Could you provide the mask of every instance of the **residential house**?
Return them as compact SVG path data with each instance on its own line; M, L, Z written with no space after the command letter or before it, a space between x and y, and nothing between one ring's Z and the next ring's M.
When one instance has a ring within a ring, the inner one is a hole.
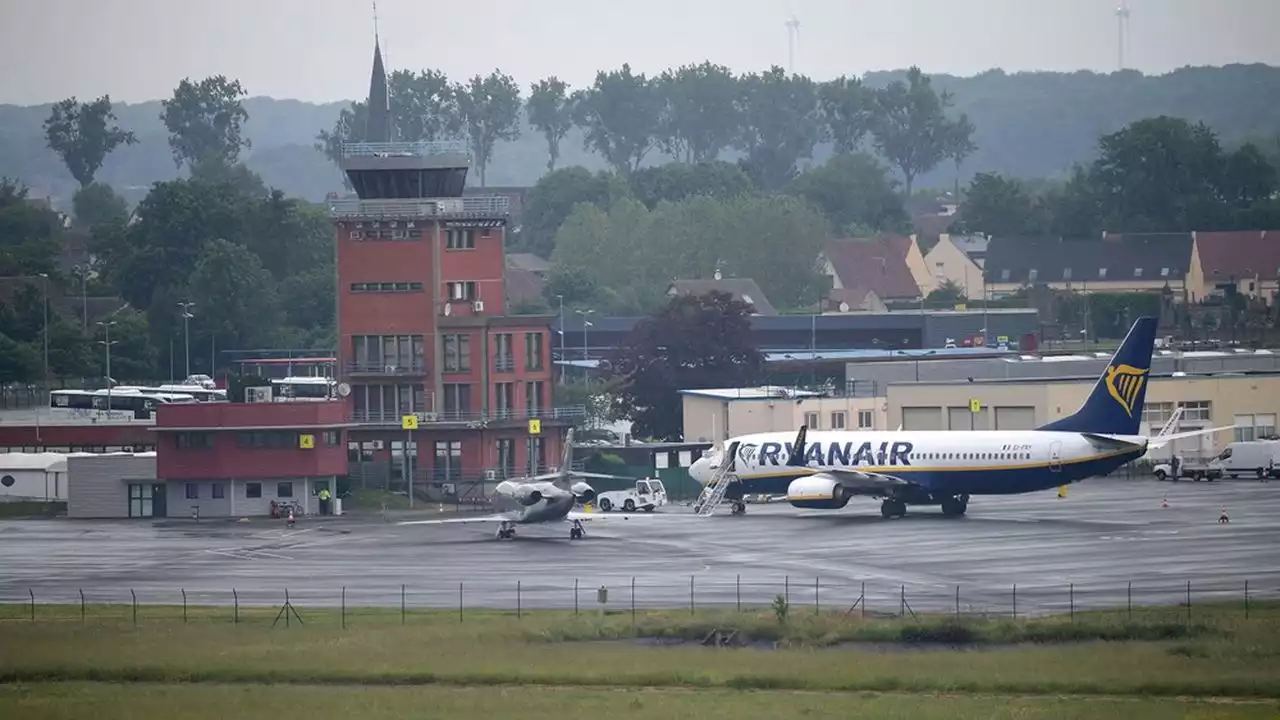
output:
M991 238L983 271L988 292L996 298L1016 293L1025 286L1040 285L1060 290L1069 289L1081 292L1129 292L1160 291L1169 286L1176 298L1185 298L1194 301L1203 295L1204 280L1191 233L1155 233L1151 234L1108 234L1095 238L1032 237L998 236Z
M703 295L713 291L729 294L735 299L752 306L756 311L752 314L769 316L777 315L777 311L753 279L745 278L722 278L718 270L713 279L676 280L667 288L667 296L674 297L680 295Z
M550 262L532 253L506 253L505 258L505 299L510 304L536 303L543 298L545 285L550 268Z
M1280 231L1251 230L1235 232L1194 232L1196 252L1203 274L1204 285L1199 289L1200 298L1235 284L1239 293L1269 300L1275 297L1280 279Z
M963 235L952 234L945 236L973 262L980 268L984 266L989 239L983 234Z
M936 245L925 255L926 264L935 276L946 282L950 282L961 288L968 299L982 299L984 290L982 268L972 260L949 235L943 234Z
M888 312L888 307L875 291L865 287L845 287L831 290L826 305L826 311L843 313L856 312Z
M832 301L857 305L837 290L854 290L865 299L865 291L874 292L879 299L888 303L916 300L940 285L927 265L914 236L881 236L867 239L841 239L829 241L822 250L819 259L825 273L832 278Z

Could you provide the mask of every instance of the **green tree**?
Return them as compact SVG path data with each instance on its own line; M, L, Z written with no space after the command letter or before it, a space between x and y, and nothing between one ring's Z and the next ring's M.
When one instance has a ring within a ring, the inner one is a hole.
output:
M1247 143L1226 157L1222 191L1224 199L1228 204L1236 208L1248 208L1257 203L1268 201L1274 196L1278 188L1277 169L1262 152L1258 146L1252 143Z
M827 132L832 140L837 153L853 153L859 150L863 139L871 129L874 115L877 108L874 92L864 86L860 79L842 76L834 80L821 84L818 90L823 119Z
M740 133L740 117L737 106L738 80L727 67L704 62L698 65L687 65L663 73L655 82L663 104L659 132L659 144L663 151L677 160L689 164L709 163L716 160L724 149L731 146Z
M456 90L443 73L435 70L423 70L416 73L405 70L392 72L388 78L389 107L396 140L412 142L445 140L456 138L461 134L463 127Z
M756 189L750 177L737 165L719 160L692 165L681 163L670 163L641 169L631 175L629 183L634 195L650 209L654 209L660 202L678 202L691 197L700 196L724 199L753 193Z
M656 313L638 323L611 358L611 377L619 383L614 412L632 420L635 435L665 440L680 441L683 421L680 390L719 387L744 387L757 383L763 373L764 359L751 340L750 306L723 293L714 292L703 296L676 296Z
M60 156L69 171L82 187L89 186L108 155L121 145L132 145L138 142L134 134L114 124L115 117L109 95L105 95L92 102L80 104L74 96L55 104L43 127L48 147Z
M821 111L815 84L803 76L787 74L781 67L774 66L767 72L743 76L739 82L740 92L738 106L741 116L742 131L737 142L737 148L746 154L743 164L745 170L758 186L767 191L780 190L796 176L796 164L802 159L809 158L823 131Z
M825 165L804 172L793 181L787 190L821 210L840 235L858 235L868 230L875 232L900 232L906 229L908 218L901 196L896 191L896 182L889 177L887 169L874 158L864 153L834 155Z
M1016 180L1005 178L995 173L979 173L973 178L965 192L959 213L962 219L960 230L971 233L1006 236L1035 235L1048 231L1048 224L1040 203Z
M122 225L128 222L129 212L127 202L116 193L111 186L104 183L94 182L79 189L73 197L73 210L75 223L79 228L89 230L101 225Z
M179 168L185 163L191 166L202 163L215 163L230 166L238 160L241 149L250 147L250 141L242 136L242 126L249 118L239 99L247 94L238 80L228 80L224 75L215 75L194 84L188 77L182 80L170 99L163 101L163 111L160 117L169 133L169 142L175 163Z
M631 192L626 182L613 173L601 171L594 174L584 168L575 166L556 170L541 177L529 191L525 201L518 244L522 249L545 258L551 258L557 231L578 203L587 203L607 207L618 199L631 196Z
M6 384L20 382L29 382L39 377L42 372L42 359L40 353L33 344L19 342L0 330L0 384Z
M366 137L367 105L362 101L356 101L341 110L332 128L320 130L315 137L314 148L336 165L340 165L342 156L341 151L342 144L364 141Z
M61 224L57 213L51 209L28 201L28 187L7 178L0 178L0 276L35 275L39 273L54 274L56 265L56 259L60 250Z
M530 124L544 135L547 145L548 153L547 172L553 171L560 156L560 142L573 126L573 102L566 83L553 76L533 84L526 105L526 115Z
M633 74L629 64L624 64L621 69L608 72L598 72L593 85L588 89L574 93L574 122L584 131L584 147L595 151L613 168L624 177L637 169L654 146L661 127L663 105L662 96L655 83L642 74Z
M125 308L115 313L104 322L114 323L110 326L111 354L111 377L127 382L142 382L154 380L165 375L158 366L158 354L152 341L146 313L130 308ZM99 326L89 348L95 353L97 374L105 375L105 349L101 343L106 341L106 332Z
M485 77L477 75L470 79L466 85L456 86L454 93L463 125L468 136L479 172L480 186L486 186L486 173L495 143L499 140L511 141L519 138L521 105L520 88L512 77L496 71Z
M242 246L228 240L219 238L206 242L195 264L189 280L190 295L199 313L195 329L204 338L216 342L219 347L261 347L271 341L278 328L280 319L275 286L270 274L255 254Z
M544 296L548 302L556 299L558 308L558 302L561 298L566 308L581 307L589 307L597 302L600 295L600 287L595 278L588 270L576 265L553 265L544 284Z
M1099 142L1100 154L1089 172L1109 230L1132 232L1184 231L1220 227L1224 220L1221 191L1224 181L1225 162L1217 137L1208 126L1172 117L1162 116L1138 121L1115 133L1103 136Z
M906 82L895 81L876 93L871 131L879 152L903 174L905 194L909 197L913 190L916 176L933 169L960 145L964 137L963 128L957 129L955 121L948 120L945 113L953 100L949 94L935 92L930 79L914 66L908 70Z

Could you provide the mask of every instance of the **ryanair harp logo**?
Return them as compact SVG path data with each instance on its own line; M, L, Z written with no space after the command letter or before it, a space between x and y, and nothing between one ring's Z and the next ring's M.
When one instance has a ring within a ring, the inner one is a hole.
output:
M1106 371L1105 382L1110 395L1123 407L1128 415L1132 417L1133 407L1146 379L1147 371L1127 365L1109 366Z

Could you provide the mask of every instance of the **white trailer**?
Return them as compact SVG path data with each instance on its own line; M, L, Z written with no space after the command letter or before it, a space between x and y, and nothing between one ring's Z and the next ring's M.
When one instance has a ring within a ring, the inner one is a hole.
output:
M645 478L637 481L634 487L623 490L600 492L595 502L600 510L604 512L620 509L626 512L633 512L639 510L650 512L667 504L667 496L663 482L655 478Z

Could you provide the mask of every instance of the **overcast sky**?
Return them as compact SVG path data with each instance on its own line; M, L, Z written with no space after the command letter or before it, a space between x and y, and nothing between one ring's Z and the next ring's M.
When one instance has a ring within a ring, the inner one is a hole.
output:
M488 0L486 0L381 0L378 4L380 33L389 68L438 68L456 80L500 68L525 86L553 73L575 86L590 84L596 71L629 62L634 70L648 73L708 59L741 72L788 64L788 8L801 21L794 68L817 79L918 65L926 71L970 75L986 70L1114 70L1117 66L1117 0ZM250 94L325 102L364 96L367 88L373 29L371 2L355 0L0 0L0 103L38 104L76 95L84 99L108 93L119 103L165 98L182 78L222 74L239 79ZM1280 0L1129 0L1131 14L1126 66L1152 74L1183 66L1258 62L1280 66Z

